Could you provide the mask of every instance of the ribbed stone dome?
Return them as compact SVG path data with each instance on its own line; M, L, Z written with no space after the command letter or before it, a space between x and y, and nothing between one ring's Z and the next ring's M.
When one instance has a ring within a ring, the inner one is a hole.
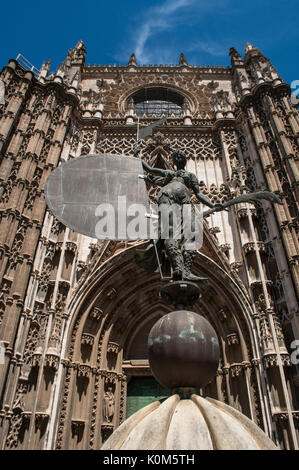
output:
M258 426L237 410L219 401L209 398L204 398L194 394L190 399L180 399L180 395L173 395L167 399L154 402L138 411L120 425L103 445L102 450L278 450L274 444Z

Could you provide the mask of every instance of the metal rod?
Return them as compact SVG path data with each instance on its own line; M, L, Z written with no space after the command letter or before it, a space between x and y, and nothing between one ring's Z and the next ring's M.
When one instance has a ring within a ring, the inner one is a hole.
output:
M137 129L137 140L136 138L137 142L138 144L139 136L139 123L140 119L138 115Z
M162 279L164 278L162 272L161 265L159 257L158 252L156 245L156 241L154 239L153 241L154 245L157 259L159 270L161 278Z

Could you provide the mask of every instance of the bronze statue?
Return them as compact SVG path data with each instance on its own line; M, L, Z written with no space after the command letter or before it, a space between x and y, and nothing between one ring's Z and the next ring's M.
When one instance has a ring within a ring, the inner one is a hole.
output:
M181 206L187 204L191 205L191 199L190 190L194 193L198 201L208 206L213 212L223 210L223 204L213 204L204 196L200 193L200 188L204 183L199 181L195 175L185 169L186 161L186 156L182 151L178 150L172 153L173 164L176 170L168 170L153 168L143 161L142 162L144 168L148 173L144 179L150 183L162 187L157 196L156 201L159 206L163 205L170 206L175 204ZM159 239L155 245L159 253L160 258L162 261L164 252L169 260L173 271L173 278L179 280L200 281L200 278L191 273L191 268L196 254L196 250L190 250L186 249L186 240L183 235L179 238L175 236L176 229L170 219L169 223L170 229L170 235L168 239ZM154 243L152 240L146 250L138 250L136 261L149 271L154 271L158 268L154 250ZM192 212L193 226L194 218L194 206Z
M208 206L210 209L203 212L203 218L217 211L228 210L229 207L235 204L243 202L255 203L263 199L275 203L282 204L280 198L274 193L266 190L243 194L222 204L221 203L213 204L200 191L200 187L205 184L201 181L199 182L196 176L191 172L185 170L186 160L185 154L182 151L178 150L172 153L172 157L175 170L166 170L152 167L142 160L143 167L148 174L145 176L145 180L152 184L157 185L162 187L158 193L156 199L158 206L164 205L169 206L176 204L182 207L186 204L191 204L191 198L190 191L194 193L198 201ZM137 263L146 270L152 272L156 272L160 262L162 264L166 254L172 268L174 280L200 281L205 279L194 275L191 271L191 268L196 255L196 250L186 249L186 241L183 235L178 238L176 236L175 227L170 227L170 237L164 240L160 235L158 241L150 241L145 250L137 250L135 258ZM194 220L195 214L193 205L192 220L191 222L194 228ZM135 148L134 153L136 157L140 150L139 148Z

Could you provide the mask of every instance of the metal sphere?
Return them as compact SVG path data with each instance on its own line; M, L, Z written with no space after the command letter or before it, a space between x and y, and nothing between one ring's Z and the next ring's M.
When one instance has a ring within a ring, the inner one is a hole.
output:
M148 339L148 350L150 367L154 376L159 383L173 391L182 388L198 389L204 386L215 376L219 361L219 345L216 333L211 324L202 316L193 312L185 310L178 310L170 313L159 319L151 329Z

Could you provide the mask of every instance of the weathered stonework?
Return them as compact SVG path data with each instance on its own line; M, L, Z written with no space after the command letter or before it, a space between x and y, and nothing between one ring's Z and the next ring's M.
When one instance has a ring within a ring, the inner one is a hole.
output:
M246 191L269 189L281 197L284 206L240 204L227 213L215 213L204 222L204 243L196 258L194 271L210 279L206 291L193 308L208 319L217 332L221 348L221 359L216 378L205 387L204 393L235 408L252 419L283 449L298 448L298 369L290 364L291 342L299 337L298 306L299 279L298 264L298 183L299 115L290 100L290 89L260 51L248 44L244 59L231 48L231 67L189 66L185 59L175 66L138 66L133 57L127 66L85 66L85 45L80 41L68 54L56 73L49 74L49 64L44 64L37 77L12 59L0 74L5 87L5 104L0 104L0 149L1 153L0 186L0 339L5 346L5 365L1 366L0 444L2 449L98 449L126 417L127 388L132 378L150 376L146 348L147 333L158 318L170 310L157 294L162 283L158 274L146 274L134 262L135 246L140 243L91 240L66 228L47 210L44 195L45 182L51 171L62 162L91 153L113 153L132 156L136 140L137 116L130 95L145 87L169 88L185 98L181 115L172 116L146 140L141 141L142 156L153 166L170 166L169 155L173 150L182 149L188 158L187 168L205 182L201 192L213 202L223 202ZM113 397L113 408L108 421L104 419L104 397L110 386ZM151 123L157 118L142 115L139 122L144 125ZM155 198L152 187L148 195Z

